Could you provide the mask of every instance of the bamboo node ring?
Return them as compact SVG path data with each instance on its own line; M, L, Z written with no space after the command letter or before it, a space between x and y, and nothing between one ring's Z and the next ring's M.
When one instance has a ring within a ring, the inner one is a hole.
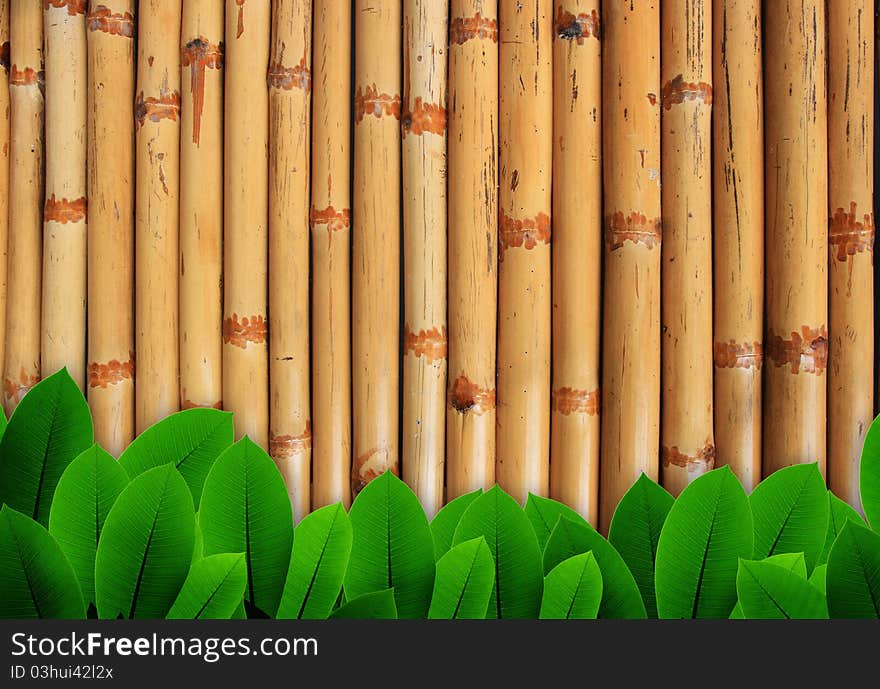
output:
M449 29L449 40L451 44L462 45L469 40L476 39L488 39L496 43L498 42L498 23L497 19L484 18L478 11L473 17L457 17L452 19Z
M621 248L627 240L635 244L641 244L650 249L661 244L662 237L661 222L659 218L648 219L645 215L632 211L627 217L619 210L606 219L607 229L605 238L606 246L611 252Z
M62 9L66 8L69 15L74 16L86 13L86 0L44 0L44 9L48 10L51 8Z
M534 249L539 243L549 244L551 240L551 227L550 216L546 213L540 212L533 218L515 219L499 211L499 260L503 260L503 252L510 248L521 247L527 250Z
M358 87L355 96L355 123L360 123L365 116L372 115L378 119L385 115L400 119L401 100L399 95L390 95L386 93L378 93L377 85L373 84L364 88Z
M447 355L447 330L445 326L439 328L422 329L415 333L411 332L409 325L405 323L404 334L404 344L405 352L411 352L417 357L424 357L426 362L430 364L437 360L445 359Z
M736 368L761 370L763 362L763 348L761 343L757 341L739 343L732 340L726 342L716 341L713 345L713 360L716 368Z
M792 331L790 339L783 339L780 335L770 334L768 345L768 355L777 367L790 366L790 373L797 374L801 372L821 375L827 368L828 346L827 328L823 325L818 328L811 328L807 326L801 326L800 332Z
M310 223L313 230L318 225L326 224L331 232L340 231L344 229L348 229L350 225L350 209L345 208L337 212L334 207L331 205L323 209L318 209L312 206L310 212Z
M224 59L222 42L216 45L212 44L202 35L186 43L182 51L181 58L181 67L191 67L190 88L193 98L193 115L192 138L193 143L198 145L200 141L200 134L201 120L204 106L205 74L205 69L214 69L219 70L223 68Z
M551 410L567 416L574 413L594 416L599 412L600 404L600 389L588 390L563 387L552 391Z
M438 104L423 102L421 97L416 97L412 108L406 108L401 121L403 135L409 134L420 135L427 132L442 136L445 132L447 124L447 113L445 108Z
M234 313L225 319L223 325L223 343L246 349L249 343L260 344L266 343L267 333L267 323L264 317L260 315L239 318L238 313Z
M295 88L302 90L307 93L311 91L311 72L306 64L306 58L304 55L298 64L291 67L286 67L279 61L269 65L268 75L267 80L269 87L289 91Z
M85 219L87 210L87 203L86 198L82 197L70 200L66 198L59 199L53 194L46 198L44 208L44 221L51 221L63 224L79 222Z
M664 468L672 465L701 473L713 469L715 464L715 447L711 442L706 444L693 455L688 455L681 452L677 446L670 448L663 446L661 450L662 464Z
M196 408L210 408L220 410L224 409L222 401L218 401L213 403L205 402L207 403L198 403L188 399L184 399L181 405L181 409L184 410Z
M560 4L557 8L557 14L555 24L556 34L558 38L577 42L578 45L582 45L585 39L592 37L600 40L600 21L598 11L594 9L589 13L580 13L576 16L566 10Z
M372 448L358 456L355 461L351 488L354 495L358 493L370 482L390 468L393 474L398 475L397 465L388 466L388 447L382 446Z
M269 442L270 450L270 456L276 460L287 460L312 448L312 439L311 424L310 420L306 420L305 429L301 434L295 435L272 435Z
M157 123L164 119L177 121L180 108L180 93L175 91L158 97L144 97L143 92L139 92L136 99L135 108L136 120L138 127L142 127L147 119Z
M44 88L44 72L35 70L30 67L18 68L17 64L12 64L9 74L9 82L10 86L27 86L37 84L42 92Z
M133 357L123 363L116 359L111 360L106 363L102 363L94 362L89 364L88 371L88 375L89 387L94 388L100 387L105 389L110 386L114 386L125 380L130 380L134 378L135 366Z
M133 38L135 31L135 24L133 15L129 12L119 13L115 13L104 5L99 5L91 10L87 16L87 26L90 31L100 31L109 34L129 38Z
M21 367L18 382L7 377L4 381L4 393L7 400L12 401L19 402L29 390L35 386L40 380L40 376L28 374L24 367Z
M837 207L830 220L829 241L830 245L836 247L836 257L838 261L844 262L850 256L867 251L873 255L875 235L875 228L873 212L864 214L861 221L857 220L857 206L856 202L851 202L849 212L844 211L842 207Z
M712 86L705 82L688 82L684 81L683 75L679 74L661 88L661 101L664 109L670 110L673 105L684 103L686 101L701 101L707 105L711 105L713 100Z
M484 388L469 380L463 373L451 385L448 394L449 405L458 412L464 414L471 413L475 415L480 415L496 407L496 390Z

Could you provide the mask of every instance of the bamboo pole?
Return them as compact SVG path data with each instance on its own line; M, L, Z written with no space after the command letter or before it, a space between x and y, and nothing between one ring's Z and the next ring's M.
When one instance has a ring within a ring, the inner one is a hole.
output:
M355 80L353 208L357 231L353 237L353 399L354 461L351 490L355 495L372 479L387 470L398 472L399 313L400 193L401 156L399 127L401 76L401 3L390 0L357 0L355 4Z
M519 501L524 503L529 492L546 496L549 490L550 338L551 334L550 231L552 154L552 2L541 0L528 4L500 3L499 149L500 153L498 308L498 395L496 475L499 485Z
M312 346L313 504L315 508L342 501L347 507L350 503L351 436L350 233L351 42L338 38L351 35L351 5L333 0L314 0L313 22L312 167L311 205L312 298L311 329Z
M479 488L488 489L495 481L496 390L495 385L496 343L498 193L497 170L498 72L498 27L497 0L452 0L449 31L448 234L449 367L446 450L446 484L447 500Z
M296 522L309 513L310 500L311 431L309 377L309 184L311 61L311 3L307 0L278 0L274 5L272 28L272 55L268 72L270 119L269 192L269 249L270 453L285 479Z
M634 0L628 3L604 3L603 16L605 35L603 62L603 142L605 246L603 353L602 457L600 472L600 527L607 532L614 509L624 493L643 471L655 481L658 476L660 373L660 202L660 113L659 109L660 67L660 14L657 0Z
M663 486L677 496L692 480L714 467L713 405L712 282L712 13L711 0L665 0L662 4L661 81L663 250L662 255L662 406L661 449Z
M183 0L181 47L180 272L180 396L182 408L201 407L222 408L222 273L223 229L223 77L224 0Z
M554 21L553 86L554 104L553 193L554 245L552 255L553 287L553 384L551 400L551 497L572 506L594 525L598 522L599 429L599 351L601 327L602 196L601 39L600 17L597 0L557 0Z
M447 53L449 1L445 0L407 0L404 4L404 113L402 119L403 149L404 294L405 314L403 371L403 416L402 461L403 477L419 498L430 519L443 506L445 443L445 396L447 365L446 288L446 216L447 212L446 127Z
M875 233L873 207L874 151L874 32L869 20L875 9L873 0L828 3L828 116L829 198L830 362L828 388L828 464L829 486L837 496L860 509L859 464L865 436L873 418L873 377L865 373L873 370L874 351L873 248Z
M179 116L181 0L146 0L139 3L137 94L135 102L136 132L136 168L135 309L137 369L140 373L135 391L136 433L179 409L178 304L180 131Z
M713 96L714 190L714 367L714 423L717 466L729 465L749 493L761 479L761 435L764 287L764 202L762 41L761 0L722 0L714 4L714 31L713 56L716 81Z
M93 5L87 17L88 72L88 218L88 400L92 413L96 441L114 456L119 456L134 437L134 305L133 301L134 221L134 120L131 107L135 97L135 68L134 61L135 1L117 0L103 5Z
M268 69L270 34L270 3L265 1L226 0L226 34L224 156L224 257L223 396L224 408L233 411L236 437L246 436L268 450L268 338L267 333L268 277L268 87L265 78Z
M8 254L8 284L6 346L4 373L4 406L6 414L10 416L23 395L38 382L40 374L40 332L42 241L44 113L43 80L43 21L41 4L30 0L11 0L10 31L10 115L9 226L15 230L9 233Z
M765 120L766 344L768 364L765 370L765 394L763 448L763 475L790 464L817 461L824 476L826 452L825 434L827 342L827 153L825 57L825 3L821 0L780 0L765 5L766 35L774 38L766 43L765 70Z
M9 207L10 116L9 65L10 53L9 33L10 13L10 0L0 0L0 366L5 360L7 293L8 285L7 281L8 269L7 264Z

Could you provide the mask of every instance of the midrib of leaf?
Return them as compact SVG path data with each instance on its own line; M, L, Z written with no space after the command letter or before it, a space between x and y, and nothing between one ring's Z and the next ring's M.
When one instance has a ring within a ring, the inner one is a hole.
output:
M133 619L140 591L142 580L152 541L159 513L161 509L167 493L168 476L166 473L165 484L163 487L161 496L153 517L153 521L149 532L148 539L141 562L128 618Z
M874 610L875 617L880 618L880 604L879 606L870 582L866 575L865 582ZM852 538L855 552L862 572L866 572L865 561L863 557L861 546L855 538Z
M10 530L13 534L18 554L18 558L22 565L22 570L25 576L29 594L39 619L43 619L43 615L37 599L34 593L33 587L29 573L29 569L25 566L25 562L17 532L12 526L12 522L9 522Z
M718 506L720 502L721 492L721 485L720 483L715 496L715 502L712 514L712 519L707 537L700 569L699 576L692 609L692 619L696 619L698 611L700 594L706 566L706 562L711 541L717 519Z
M250 536L249 492L248 469L249 466L246 453L244 456L244 474L245 502L244 506L245 518L245 548L247 573L249 600L256 607L256 602L254 596L254 587L252 565L252 558Z
M43 456L40 469L40 477L38 483L35 499L34 511L32 517L33 521L38 521L40 506L40 501L45 478L45 474L48 455L58 416L57 412L59 404L58 396L61 389L57 385L53 391L52 412L48 436L43 451Z
M195 616L195 619L201 619L201 616L213 600L220 589L231 575L234 565L228 569L221 580L210 593L208 597Z
M338 514L338 509L332 521L322 545L318 560L312 572L309 583L298 613L297 619L301 619L309 599L314 584L323 559L330 536L335 525Z
M501 588L499 563L498 530L498 499L496 494L494 498L495 502L495 508L493 512L494 517L493 520L494 531L493 548L495 576L496 602L496 611L498 619L502 619L502 611Z
M802 494L807 481L806 477L805 479L798 488L798 493L788 511L768 553L768 557L774 555L775 549L777 546L794 510L798 503Z
M391 526L391 501L390 497L391 489L390 481L386 480L385 492L386 510L386 543L387 565L387 580L389 589L394 588L393 584L392 557Z
M586 559L585 563L581 570L575 589L573 596L571 598L566 615L566 619L571 619L571 614L580 589L582 583L583 577L586 567Z
M765 588L761 582L749 569L746 570L767 598L786 619L791 619L789 615L776 600L774 596Z
M467 589L479 550L479 546L474 550L474 555L469 568L468 568L464 584L460 591L453 615L452 619L458 619L458 615L464 596L464 594Z
M194 447L184 454L183 456L175 465L178 469L200 449L202 446L213 434L221 424L219 423L205 433L197 442Z

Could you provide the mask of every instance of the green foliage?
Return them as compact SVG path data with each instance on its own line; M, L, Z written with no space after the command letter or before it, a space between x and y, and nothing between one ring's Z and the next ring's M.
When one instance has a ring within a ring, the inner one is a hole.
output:
M484 619L487 613L495 581L494 560L483 536L457 544L445 553L437 562L435 582L428 617L432 619Z
M829 611L833 618L880 618L880 535L852 521L848 521L841 530L831 550L829 558L826 583Z
M750 619L822 619L828 617L828 610L824 595L797 572L766 559L760 561L740 560L736 578L736 589L743 614Z
M543 619L596 619L600 607L603 586L601 571L591 551L564 560L551 570L545 577L542 602L539 617Z
M439 560L451 548L455 530L462 515L470 504L481 494L483 490L479 489L457 497L441 508L435 516L430 525L434 544L435 560Z
M826 564L832 547L839 533L847 521L852 521L860 525L864 526L865 522L858 513L849 504L838 498L829 490L827 494L829 506L829 519L824 543L822 551L818 559L818 564Z
M394 590L390 588L363 594L345 603L331 614L332 619L398 619Z
M560 502L544 497L529 493L524 509L538 539L539 546L542 552L545 548L548 540L560 517L563 516L575 522L587 524L586 520L576 511Z
M861 457L860 472L860 495L863 509L869 525L876 531L880 529L880 416L878 416L871 425L866 436Z
M244 553L223 553L209 556L194 562L175 601L167 615L167 619L230 619L241 602L247 582L247 573Z

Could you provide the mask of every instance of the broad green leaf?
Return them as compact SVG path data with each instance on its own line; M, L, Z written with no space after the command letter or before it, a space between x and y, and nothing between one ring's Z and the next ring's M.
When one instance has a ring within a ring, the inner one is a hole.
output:
M655 585L659 618L728 618L737 600L736 579L739 558L751 557L754 546L753 522L748 499L740 483L727 465L698 477L682 492L668 514L659 540L655 565Z
M64 368L43 380L27 393L16 408L0 443L0 502L33 518L44 526L48 526L50 508L56 486L66 467L93 443L93 429L90 411L83 394Z
M833 546L829 557L826 582L829 610L832 618L880 618L880 535L852 521L848 521L841 530Z
M537 538L523 510L515 500L497 485L473 501L462 516L454 535L454 545L483 536L495 563L495 579L487 613L488 618L536 618L539 611L543 584L540 551Z
M816 463L794 465L776 471L756 486L749 499L755 529L753 559L762 559L776 554L790 552L803 552L808 572L812 571L821 553L827 530L829 510L826 485Z
M880 417L876 417L872 423L866 435L862 451L860 466L860 494L863 510L869 525L874 529L880 532Z
M243 600L238 603L236 608L231 617L231 619L239 620L243 620L247 619L247 616Z
M663 488L643 473L622 498L615 511L610 526L608 540L620 554L638 585L649 618L657 618L654 576L656 552L660 534L667 515L675 499Z
M209 556L194 562L175 601L167 615L167 619L231 619L242 600L247 582L246 562L243 553L224 553Z
M199 513L195 512L194 535L194 546L192 560L194 562L203 558L204 556L204 541L200 525L199 524Z
M353 540L348 568L344 581L345 597L351 601L366 593L393 588L397 613L401 619L426 617L434 579L434 545L429 524L419 501L406 484L387 470L383 475L370 482L358 495L350 510Z
M847 503L836 496L829 490L827 493L829 508L829 517L827 530L822 551L817 562L819 564L826 564L833 544L844 525L848 520L864 526L865 522L855 509L854 509Z
M96 444L77 457L65 470L56 488L49 516L49 531L58 543L73 567L79 581L86 604L95 601L95 558L103 525L112 506L129 481L127 474L112 456Z
M591 551L567 559L556 566L545 578L542 602L539 617L543 619L596 619L602 597L603 582L599 566Z
M562 514L544 549L543 564L544 573L548 573L563 561L577 555L591 551L603 575L603 585L602 598L598 614L600 618L611 619L642 619L646 617L646 610L635 579L617 550L591 526L582 520L574 521Z
M290 560L294 532L290 500L282 477L273 461L263 449L246 437L225 450L215 461L204 483L199 513L199 523L203 539L205 555L241 552L245 554L248 582L244 600L268 616L274 616L279 604Z
M5 413L1 408L0 411L0 439L2 439L2 435L4 434L7 427L8 423Z
M280 619L326 619L330 614L341 589L352 546L352 528L350 519L341 502L320 508L307 516L295 527L294 543L285 585L276 617Z
M460 543L452 548L437 561L436 574L428 617L432 619L485 619L495 580L494 560L483 536Z
M85 617L85 610L79 584L73 568L54 539L44 527L29 517L5 505L0 510L0 618L28 618L81 619Z
M807 570L805 558L803 553L781 553L761 560L761 562L767 562L782 567L804 579L807 579Z
M459 496L448 503L439 510L430 524L434 544L435 560L439 560L452 546L453 535L462 515L469 505L483 492L480 488L472 492Z
M729 617L729 619L746 619L741 605L738 600Z
M577 512L564 504L555 500L529 493L524 509L526 515L531 523L538 540L539 548L543 551L550 536L560 517L565 516L573 521L585 524L589 523Z
M331 614L331 619L397 619L398 615L396 607L394 589L384 589L363 594L348 601Z
M131 479L154 467L173 462L189 486L195 505L198 509L205 479L213 464L222 452L232 444L234 431L231 413L209 408L192 408L168 416L147 429L137 437L121 455L119 461Z
M737 595L745 618L750 619L827 619L828 611L825 598L819 590L796 572L768 560L756 561L742 559L739 564L736 580Z
M164 618L171 607L187 575L192 557L194 538L194 514L192 498L184 480L171 464L148 470L130 482L118 497L106 518L97 549L95 564L95 587L97 610L101 619L115 619L120 615L126 618Z
M810 584L814 586L824 595L826 595L826 584L828 564L824 564L822 565L817 565L814 569L808 580Z

